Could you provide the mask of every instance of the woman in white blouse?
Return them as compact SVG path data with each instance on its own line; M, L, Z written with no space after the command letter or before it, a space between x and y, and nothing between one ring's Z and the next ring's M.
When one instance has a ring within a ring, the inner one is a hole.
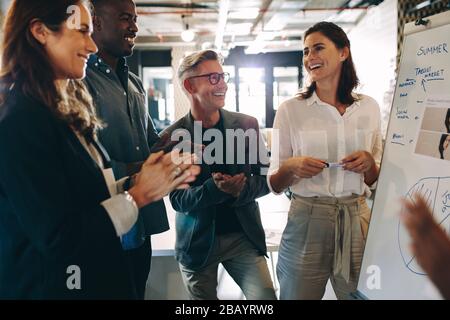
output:
M349 39L341 28L331 22L320 22L306 31L304 38L304 50L303 63L312 83L303 92L282 104L277 111L273 127L281 142L272 151L272 158L268 178L269 185L274 193L280 193L289 187L293 194L287 223L280 245L277 273L280 284L280 299L322 299L329 278L339 299L346 299L351 292L356 290L370 216L370 211L364 198L370 194L369 188L377 180L382 149L382 142L380 130L380 112L377 103L370 97L354 93L353 89L359 84L351 56Z

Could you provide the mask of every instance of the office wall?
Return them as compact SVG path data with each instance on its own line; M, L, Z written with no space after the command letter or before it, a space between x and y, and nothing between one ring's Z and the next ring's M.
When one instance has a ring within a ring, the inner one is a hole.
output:
M190 103L179 82L177 76L177 72L179 64L184 57L188 53L196 50L194 46L186 46L182 47L176 47L172 48L172 60L171 62L173 70L174 78L174 90L175 112L175 121L186 115L190 109Z
M395 86L396 76L397 36L397 0L386 0L378 6L369 9L366 15L359 23L349 34L354 61L361 84L358 91L374 98L380 105L382 116L382 128L384 133L386 130Z
M450 5L448 1L438 1L422 9L413 11L412 9L424 0L385 0L381 4L368 10L367 14L353 30L348 34L351 41L353 57L361 83L359 92L367 94L376 99L380 106L382 114L382 125L383 133L386 132L395 85L397 67L400 60L403 37L403 30L405 23L441 12L445 11Z

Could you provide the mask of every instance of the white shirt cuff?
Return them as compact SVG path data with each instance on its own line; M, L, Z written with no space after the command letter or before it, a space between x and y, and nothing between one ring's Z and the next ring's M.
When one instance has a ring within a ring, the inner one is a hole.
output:
M116 231L117 236L120 237L128 232L137 220L139 210L136 203L132 197L126 192L116 195L102 202L101 204L105 209L108 213L111 219Z

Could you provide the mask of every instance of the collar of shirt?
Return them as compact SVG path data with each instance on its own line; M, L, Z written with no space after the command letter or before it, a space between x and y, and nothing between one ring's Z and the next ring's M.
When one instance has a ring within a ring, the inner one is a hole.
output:
M111 78L115 77L113 70L107 63L96 54L92 54L88 60L88 65L92 68L99 71L105 75ZM115 71L120 80L126 89L126 84L128 79L128 75L129 69L125 58L119 58L116 70Z
M223 116L222 110L219 110L220 117L219 115L219 120L213 127L209 128L204 128L202 125L202 130L205 131L208 129L218 129L222 131L225 131ZM188 116L189 126L190 128L194 128L194 122L196 121L193 116L191 111L189 111Z
M306 101L307 106L311 106L315 104L320 105L327 106L331 106L327 103L322 101L317 95L315 91L314 91L311 97L307 98ZM360 100L357 94L353 92L352 91L352 96L356 99L354 103L347 108L346 113L352 110L355 106L359 106L360 104Z

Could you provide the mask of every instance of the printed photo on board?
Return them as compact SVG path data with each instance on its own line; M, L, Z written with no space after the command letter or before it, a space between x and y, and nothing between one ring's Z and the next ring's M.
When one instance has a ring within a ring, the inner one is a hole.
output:
M449 146L450 142L450 134L441 132L436 132L421 130L418 139L415 151L415 153L440 159L450 161L450 150Z

